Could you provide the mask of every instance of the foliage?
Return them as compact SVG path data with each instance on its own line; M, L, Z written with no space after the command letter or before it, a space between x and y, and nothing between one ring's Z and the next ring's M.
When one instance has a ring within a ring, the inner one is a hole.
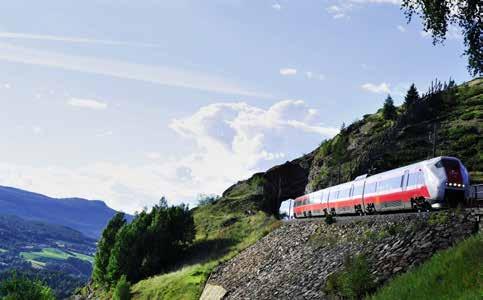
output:
M199 206L208 205L216 203L216 201L221 197L217 195L208 195L200 194L198 197L198 204Z
M370 271L367 259L364 255L360 254L355 256L346 256L344 263L344 269L341 271L333 273L328 276L324 291L327 294L335 296L340 296L346 299L360 299L365 295L373 291L375 287L373 280L373 276Z
M330 225L336 222L336 220L334 216L331 214L329 213L325 215L325 219L324 220L327 225Z
M114 246L116 240L116 236L118 232L126 223L123 213L117 213L109 222L102 234L102 236L98 244L97 251L95 256L93 272L92 277L95 283L102 284L107 283L107 269L112 250Z
M127 279L132 282L136 282L142 279L165 271L179 260L183 255L191 243L194 237L194 226L192 214L188 207L184 205L168 207L166 202L160 201L159 205L154 206L150 213L143 211L135 217L133 221L129 224L124 224L120 229L116 235L115 242L110 254L109 261L107 268L107 283L111 285L115 283L120 279L122 275L126 275Z
M29 300L33 299L40 300L54 300L55 298L53 291L49 287L44 285L40 280L31 280L26 277L21 276L14 272L10 277L0 282L0 298L6 300Z
M448 213L443 211L444 212L436 212L431 214L428 220L428 224L431 225L440 225L447 224L449 220Z
M130 288L131 286L130 284L127 280L125 275L122 275L120 279L117 283L113 294L113 300L130 300L131 298Z
M394 107L394 102L391 96L389 95L388 95L384 103L382 112L383 114L384 119L389 120L393 120L395 119L397 115L397 111L395 105Z
M436 253L431 259L423 264L413 271L403 274L396 278L369 299L375 300L384 299L384 300L393 299L398 300L411 299L480 299L483 291L483 284L481 276L481 271L483 267L483 235L480 233L447 250Z
M464 44L466 48L464 53L468 58L468 71L474 76L483 73L483 52L482 37L481 2L478 0L402 0L402 6L409 23L414 14L419 15L422 19L424 30L432 35L433 39L433 44L442 43L445 39L448 32L451 26L458 26L464 37Z

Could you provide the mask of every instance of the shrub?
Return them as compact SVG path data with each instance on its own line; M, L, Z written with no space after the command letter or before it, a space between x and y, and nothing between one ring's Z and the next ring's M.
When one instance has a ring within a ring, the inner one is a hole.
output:
M375 287L373 276L370 271L367 259L363 254L353 256L347 256L345 259L343 271L336 272L328 276L326 284L324 288L324 292L329 295L341 297L345 299L360 299L364 296L373 291Z
M431 225L442 225L448 223L449 217L448 219L448 214L445 212L437 212L439 213L435 213L431 214L428 220L428 224Z
M54 294L50 287L46 286L39 280L30 280L25 277L17 275L17 273L12 273L11 277L7 279L0 282L0 299L9 300L25 300L29 299L42 300L55 300Z
M123 275L117 283L114 292L113 296L113 300L129 300L131 299L130 288L130 284L127 280L125 275Z
M325 223L328 225L330 225L336 222L336 221L335 217L331 214L329 213L325 215Z

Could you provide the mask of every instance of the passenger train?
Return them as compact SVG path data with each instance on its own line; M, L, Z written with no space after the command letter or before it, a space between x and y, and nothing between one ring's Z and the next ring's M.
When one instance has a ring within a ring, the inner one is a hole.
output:
M466 198L469 190L469 175L467 170L458 158L452 157L438 157L370 176L365 175L359 176L355 180L313 192L302 196L295 199L293 211L295 218L309 217L330 214L369 214L377 212L405 210L412 209L428 210L432 207L436 209L455 205Z

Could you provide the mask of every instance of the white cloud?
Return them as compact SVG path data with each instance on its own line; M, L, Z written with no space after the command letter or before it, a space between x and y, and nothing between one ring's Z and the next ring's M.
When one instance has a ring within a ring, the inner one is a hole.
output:
M354 3L369 4L388 4L399 5L401 2L401 0L348 0Z
M107 104L96 100L90 99L71 98L68 102L69 105L75 107L91 109L96 110L103 110L107 108L108 106Z
M32 126L32 130L34 134L39 135L43 132L43 129L42 128L38 126L34 126L33 128Z
M97 74L125 79L138 80L168 86L201 90L228 94L232 94L248 96L255 96L261 98L271 98L272 96L268 94L249 90L242 87L237 84L229 82L225 78L203 73L176 68L145 65L108 59L103 59L81 56L68 55L60 53L15 46L8 44L0 43L0 60L27 64L32 65L44 66L74 71Z
M279 3L276 3L272 5L272 8L276 10L280 11L282 7Z
M12 86L8 83L6 83L3 85L5 89L10 89L11 87Z
M147 154L146 152L146 157L149 159L153 160L157 160L161 158L161 154L157 152L148 152Z
M118 46L130 46L153 47L160 47L160 45L149 43L127 42L116 41L110 40L104 40L88 38L76 37L71 37L51 35L34 34L13 32L0 32L0 39L24 39L31 40L54 41L72 43L95 44L109 45Z
M347 17L347 12L351 10L353 6L352 4L348 3L342 3L338 5L331 5L326 9L328 13L332 15L334 19L344 18Z
M113 131L109 130L101 132L97 134L96 133L96 137L103 137L112 136L114 134Z
M295 75L297 74L297 70L293 68L283 68L279 70L279 73L284 76L290 76Z
M0 161L0 182L4 185L14 186L58 197L76 196L91 199L103 199L112 207L130 212L155 204L164 194L172 204L183 202L194 202L198 194L220 194L234 182L247 178L256 172L263 171L274 165L299 156L304 151L311 151L322 139L333 136L338 132L337 128L323 126L317 123L320 118L316 109L309 107L301 100L283 100L266 109L253 106L243 102L233 103L216 103L205 106L188 116L172 120L169 126L190 144L194 143L191 154L175 157L166 157L155 151L146 154L152 159L139 166L108 162L92 162L76 168L67 168L55 166L24 166Z
M405 31L406 33L406 28L404 26L400 25L398 25L397 28L399 31L404 33Z
M313 72L309 71L305 73L307 78L308 79L312 79L325 80L326 78L324 74L316 74Z
M390 93L390 89L389 84L388 84L384 82L380 84L365 83L360 87L365 90L370 92L375 93L381 94L382 93Z
M401 1L399 0L340 0L333 4L329 5L326 9L327 12L332 15L334 19L346 18L350 18L349 13L354 9L366 5L383 4L400 5Z

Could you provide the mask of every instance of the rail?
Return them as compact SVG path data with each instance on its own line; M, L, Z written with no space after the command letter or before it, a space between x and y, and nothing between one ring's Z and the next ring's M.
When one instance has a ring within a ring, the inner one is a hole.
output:
M474 199L479 200L483 200L483 184L478 184L476 185L472 185L471 188L472 191L474 196Z

